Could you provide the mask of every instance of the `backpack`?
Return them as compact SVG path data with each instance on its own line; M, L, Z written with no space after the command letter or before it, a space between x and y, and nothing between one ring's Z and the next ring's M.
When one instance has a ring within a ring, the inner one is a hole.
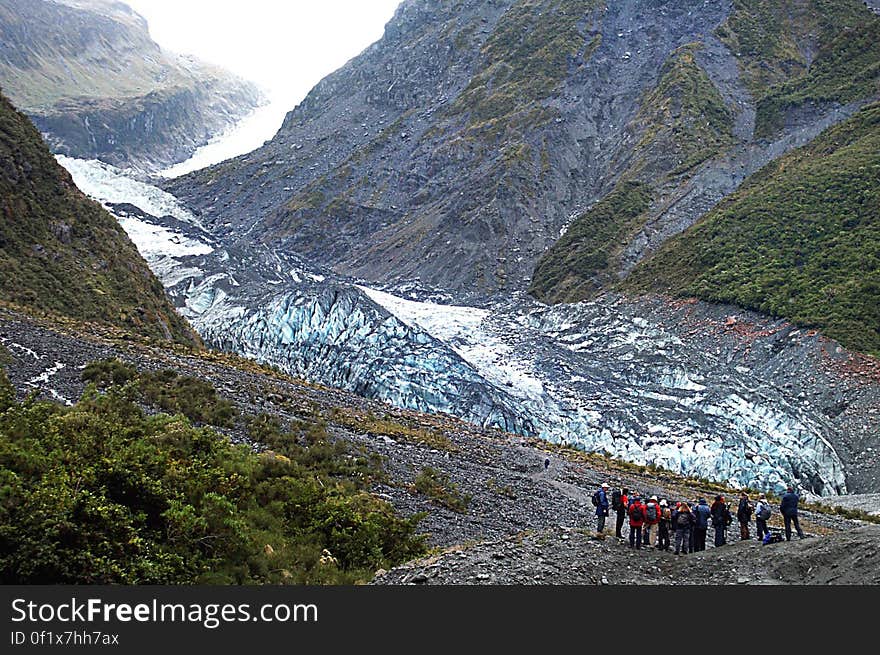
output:
M769 532L763 537L762 544L764 545L776 543L781 543L783 540L782 534L779 532L773 531L775 532Z
M689 512L680 511L676 518L676 526L680 528L684 528L689 527L690 523L689 516Z
M757 518L758 518L764 521L768 520L770 518L772 511L768 503L763 503L760 509L757 514Z
M591 499L593 506L599 507L600 503L601 503L600 498L600 493L598 489L593 495Z
M661 514L661 518L666 521L670 521L672 513L671 508L667 507L662 510Z
M658 518L658 506L654 503L649 503L647 506L647 518L649 522L655 522Z
M613 510L618 510L622 509L622 495L620 489L615 489L612 493L611 505Z
M641 504L634 504L632 508L630 516L632 521L636 522L640 522L644 520L644 516Z

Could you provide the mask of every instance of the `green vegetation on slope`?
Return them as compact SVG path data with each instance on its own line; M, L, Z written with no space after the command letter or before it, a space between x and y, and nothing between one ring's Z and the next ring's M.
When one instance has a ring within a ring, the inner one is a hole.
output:
M415 534L418 517L400 519L388 504L367 493L366 488L379 473L375 463L328 437L320 423L297 426L285 434L275 418L263 416L248 419L250 437L274 449L258 455L208 428L195 428L183 415L146 415L137 403L144 400L134 385L112 385L102 394L91 386L79 403L69 409L50 402L15 402L4 373L0 370L0 582L7 584L70 583L107 583L116 584L273 583L344 584L368 580L375 571L425 553L424 538ZM112 362L94 367L91 373L117 372L127 366Z
M430 467L425 467L416 477L412 487L417 491L428 497L434 502L455 512L465 514L471 499L470 495L461 493L457 485L450 481L449 474Z
M631 181L619 184L617 188L573 222L567 231L538 261L528 293L545 302L558 302L573 301L592 295L601 287L600 275L608 269L611 255L608 245L617 244L639 224L637 220L650 206L651 188L643 183Z
M559 88L568 75L570 62L580 54L584 59L588 58L599 44L599 35L588 42L579 27L587 10L594 9L598 3L567 0L520 0L504 14L482 50L483 64L465 89L447 111L450 116L468 115L468 130L485 138L497 137L506 130L541 124L552 117L541 104Z
M732 144L733 117L715 86L696 62L694 54L700 44L689 44L674 51L661 70L659 82L642 100L641 109L630 127L635 133L643 135L633 151L632 162L613 191L572 222L565 234L541 258L536 266L529 292L544 302L572 302L591 296L611 280L620 254L632 235L643 226L653 198L653 189L665 182L682 178L704 161Z
M877 94L880 74L880 20L858 0L782 0L778 2L763 0L733 0L734 11L718 31L718 35L737 57L747 85L758 103L756 134L769 137L782 126L785 111L810 102L849 101Z
M640 264L622 285L628 291L661 291L718 302L727 302L791 320L797 324L818 328L851 349L880 356L880 104L873 104L838 126L828 129L810 144L783 157L756 173L735 193L685 233L667 243L655 255Z
M758 103L756 122L756 135L768 138L784 127L785 111L810 103L847 102L859 99L874 97L880 93L880 18L871 18L851 29L844 30L821 47L808 73L772 88Z
M662 175L675 177L686 173L733 143L733 115L716 87L696 61L695 54L703 45L692 42L673 51L661 69L659 83L642 98L639 112L630 126L643 135L634 150L636 162L623 177L631 178L641 174L647 182L655 181Z
M23 306L65 315L80 320L99 321L119 326L143 336L193 343L198 339L170 304L161 285L114 218L97 204L87 198L76 188L67 172L55 161L35 127L0 94L0 299Z

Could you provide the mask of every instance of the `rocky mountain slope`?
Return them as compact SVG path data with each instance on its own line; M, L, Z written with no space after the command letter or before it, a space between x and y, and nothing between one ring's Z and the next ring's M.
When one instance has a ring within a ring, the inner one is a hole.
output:
M288 117L275 139L259 150L172 184L170 190L201 213L207 226L225 239L256 235L273 246L373 284L416 285L451 293L458 302L527 288L542 301L580 300L610 287L670 238L683 232L768 162L811 140L877 96L878 18L857 0L768 3L762 0L614 3L519 0L484 2L433 3L404 1L379 42L320 83ZM800 319L799 311L781 314Z
M629 290L653 290L739 304L771 315L789 315L796 323L820 328L826 334L861 352L880 354L880 213L880 104L873 104L826 132L806 146L771 163L706 216L694 228L667 242L654 256L633 270L622 286Z
M0 309L0 330L4 364L19 394L30 392L72 404L84 391L83 371L90 362L115 358L142 371L170 371L208 383L243 416L274 416L282 426L321 426L330 439L378 455L384 475L373 479L371 493L390 503L404 518L424 513L417 526L436 550L430 561L416 561L376 577L379 583L602 583L614 584L683 582L692 584L775 583L844 583L877 581L877 530L865 524L865 515L854 521L824 506L806 505L802 512L802 525L810 538L802 542L765 547L735 543L723 549L710 549L682 563L667 553L631 552L611 538L597 542L590 538L593 521L589 495L602 480L670 498L691 498L733 492L721 485L682 477L660 469L635 466L495 430L480 429L449 416L419 414L338 390L300 382L240 359L207 351L192 352L150 346L112 330L93 330L86 336L81 325L49 323ZM224 422L213 427L234 441L265 453L266 445L254 440L244 421ZM778 513L770 525L779 527Z
M103 0L1 0L0 5L0 85L14 104L33 119L55 152L86 159L95 158L117 165L151 171L185 159L197 148L262 102L261 93L251 84L213 66L163 51L150 37L146 21L123 3Z
M169 302L162 287L134 246L112 216L77 189L66 170L58 164L27 117L17 111L4 96L0 95L0 255L0 299L23 306L82 319L119 325L136 333L164 340L192 343L199 340Z

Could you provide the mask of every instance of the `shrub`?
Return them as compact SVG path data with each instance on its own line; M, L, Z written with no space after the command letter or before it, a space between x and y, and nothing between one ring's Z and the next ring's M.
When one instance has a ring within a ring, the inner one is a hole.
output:
M413 486L415 490L430 498L434 502L458 513L466 513L471 497L470 495L462 494L456 484L451 482L448 474L437 470L431 467L425 467L417 476Z

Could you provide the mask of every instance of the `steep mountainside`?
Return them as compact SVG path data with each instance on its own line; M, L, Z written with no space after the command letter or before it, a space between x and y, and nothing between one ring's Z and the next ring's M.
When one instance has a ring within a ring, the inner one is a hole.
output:
M229 239L257 233L268 244L373 283L419 286L449 292L457 300L528 288L543 301L579 300L611 285L670 237L682 232L762 166L848 116L877 92L880 19L857 0L768 3L764 0L698 1L571 2L564 0L511 0L438 3L410 0L402 4L382 40L325 80L290 114L275 139L259 150L171 184L170 190L200 211L215 233ZM545 254L566 227L569 232Z
M848 343L871 352L864 340L839 343L790 322L804 320L790 302L780 316L762 316L731 305L618 295L616 285L670 239L685 232L753 174L870 105L874 80L876 16L857 1L777 3L757 2L565 2L561 0L433 3L410 0L400 6L383 39L319 84L289 115L275 139L251 153L168 184L198 215L144 208L123 218L170 230L192 245L189 253L155 258L154 267L182 310L210 344L281 367L290 373L419 410L448 412L470 421L708 478L779 489L790 481L823 495L875 491L880 469L870 454L877 445L877 362L844 350ZM857 290L859 308L834 335L848 340L871 320L870 284ZM102 199L109 171L81 171ZM525 296L528 289L541 301L586 300L551 308ZM810 310L842 312L845 304L821 301ZM785 103L760 104L785 95Z
M114 324L141 335L187 343L197 342L197 337L169 303L161 285L113 217L77 189L67 172L56 161L27 117L15 110L6 98L0 94L0 299L24 306L78 318Z
M873 104L800 149L768 165L688 231L665 244L656 255L642 263L623 283L625 289L638 291L653 290L700 297L715 302L733 303L772 315L792 317L793 322L822 329L824 333L859 351L880 355L880 105Z
M163 51L150 38L146 21L123 3L105 0L0 0L0 82L13 103L30 116L43 132L55 152L83 158L98 158L113 164L150 169L183 160L200 145L255 107L261 100L260 92L251 84L218 69Z
M664 75L643 104L651 119L634 124L643 141L678 125L705 126L711 138L681 130L666 142L666 153L685 146L697 150L696 169L685 153L675 169L658 156L650 159L659 166L646 172L627 170L613 191L572 222L564 236L540 259L529 291L546 302L575 301L612 287L672 237L690 228L695 221L754 172L749 184L752 212L739 209L739 228L714 244L714 254L703 257L700 238L687 232L672 253L645 267L636 275L641 282L625 283L623 289L643 289L651 277L680 277L678 257L703 259L705 267L718 264L713 286L657 284L651 287L691 294L708 300L732 302L824 330L851 348L878 353L876 306L880 303L876 285L859 277L853 261L865 261L870 272L877 247L877 175L871 131L877 132L870 114L854 118L850 127L831 132L801 154L784 162L801 161L803 165L760 168L798 143L805 143L880 93L880 20L858 2L771 2L736 0L728 17L696 52L708 65L687 77ZM723 79L710 61L726 45L737 62L739 83ZM738 107L732 127L718 96L718 89ZM783 192L766 184L767 170L776 170L775 185L788 188ZM834 156L830 144L843 135L848 144ZM735 261L749 268L732 274L729 265ZM788 230L766 229L768 221ZM838 247L842 243L852 244L844 254ZM811 230L803 221L821 224Z

